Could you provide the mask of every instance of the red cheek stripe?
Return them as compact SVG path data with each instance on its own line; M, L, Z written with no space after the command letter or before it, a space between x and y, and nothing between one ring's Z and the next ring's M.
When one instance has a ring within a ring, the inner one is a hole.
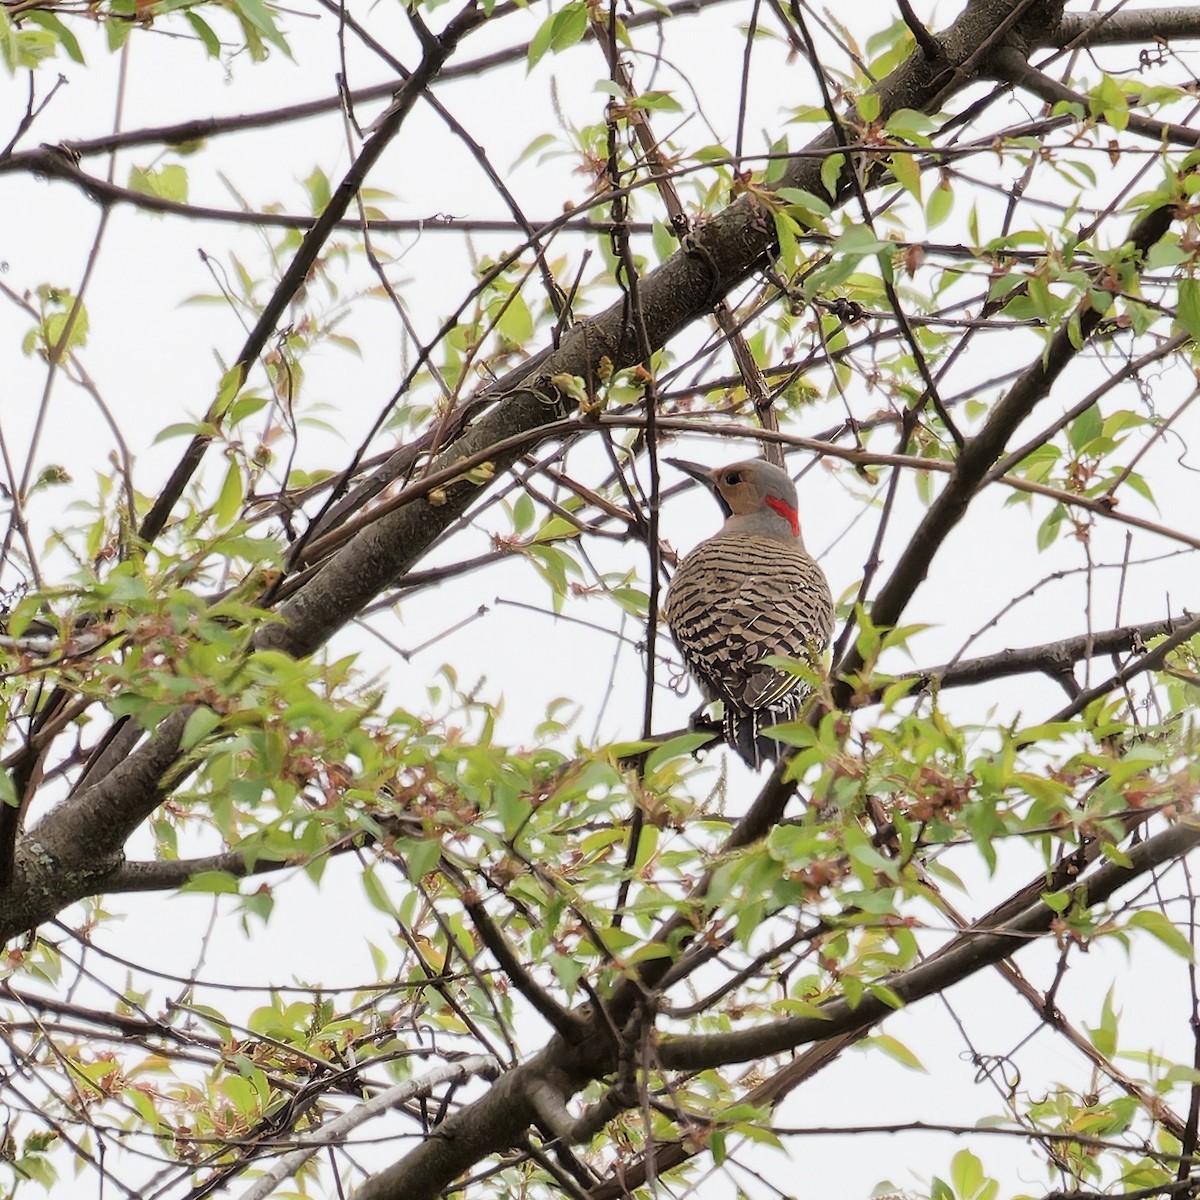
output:
M790 507L783 500L773 497L766 497L766 504L778 514L783 517L790 523L794 536L799 536L798 511Z

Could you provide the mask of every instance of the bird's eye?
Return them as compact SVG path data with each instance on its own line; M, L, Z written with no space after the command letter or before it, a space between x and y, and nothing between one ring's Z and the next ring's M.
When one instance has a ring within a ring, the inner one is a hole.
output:
M729 485L735 485L741 482L742 477L740 472L732 471L725 474L725 483Z

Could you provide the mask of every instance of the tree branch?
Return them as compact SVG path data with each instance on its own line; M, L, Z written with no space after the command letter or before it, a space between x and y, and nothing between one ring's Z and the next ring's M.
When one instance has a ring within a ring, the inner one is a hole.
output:
M430 1096L434 1089L445 1084L459 1085L474 1077L493 1081L501 1068L492 1057L475 1055L438 1067L417 1078L388 1088L311 1132L297 1136L298 1147L285 1154L242 1195L241 1200L266 1200L278 1186L295 1173L322 1148L339 1144L349 1132L366 1122L416 1098Z
M1056 380L1100 324L1106 310L1095 306L1085 295L1078 310L1060 326L1043 351L999 401L978 434L969 440L957 459L951 479L930 506L889 579L880 590L871 607L872 622L878 627L890 628L896 624L914 592L927 575L932 559L952 530L958 525L986 478L988 469L1004 451L1009 438L1048 393ZM1147 252L1165 233L1174 217L1172 208L1157 208L1137 220L1128 237L1140 262ZM843 705L849 700L850 686L845 679L861 668L864 660L853 645L833 671L840 679L834 690L835 703Z
M327 204L311 226L252 329L232 368L239 372L238 387L244 381L251 363L257 358L298 289L304 285L312 267L336 225L364 185L368 175L396 134L424 89L429 86L462 38L485 21L484 13L471 2L448 23L441 37L427 41L420 65L402 85ZM152 543L163 529L172 510L200 462L212 437L208 434L196 434L138 530L141 540ZM223 414L217 409L218 398L205 416L205 421L219 421Z
M474 501L486 481L461 480L439 490L437 505L420 497L363 530L280 610L282 621L262 631L260 644L302 656L312 651L414 563L432 541ZM574 407L574 402L550 382L557 375L580 378L589 389L608 372L636 365L643 355L639 336L628 323L625 301L618 301L602 314L569 330L559 348L527 376L514 371L495 407L430 464L431 471L446 470L470 456L484 453L504 439L539 428ZM774 227L769 215L751 194L745 194L693 235L688 244L638 282L651 348L660 347L750 273L774 246ZM979 65L978 48L1021 7L1012 0L992 0L971 6L940 39L946 55L935 67L918 51L873 89L880 102L880 121L902 108L921 109L968 84ZM796 158L777 186L803 188L820 195L822 155ZM839 145L835 132L829 128L806 147L806 151L832 151ZM506 470L517 456L512 452L494 456L494 473ZM1046 20L1045 5L1037 5L1030 21Z
M992 59L996 79L1024 88L1050 105L1064 102L1081 107L1085 115L1091 111L1088 97L1033 68L1019 52L1007 48ZM1161 144L1165 141L1193 148L1200 143L1200 131L1175 123L1159 121L1125 109L1123 115L1129 130ZM1097 119L1107 121L1106 117L1102 112Z
M896 1010L885 1001L869 991L855 1007L842 998L821 1006L823 1016L790 1018L724 1034L664 1037L659 1044L659 1057L664 1068L680 1070L704 1070L772 1055L852 1031L864 1032ZM1060 912L1039 901L997 926L977 924L914 968L878 981L908 1004L943 991L984 967L997 963L1046 933L1060 917ZM1200 821L1190 817L1127 850L1128 865L1106 862L1070 890L1071 907L1096 905L1108 899L1122 886L1182 856L1200 844Z
M1072 13L1063 15L1059 23L1038 41L1038 45L1068 49L1123 44L1147 44L1200 38L1200 7L1177 6L1142 9L1116 9L1106 12Z
M1053 722L1068 720L1083 711L1089 704L1121 686L1137 675L1161 666L1170 652L1200 633L1200 616L1177 628L1163 642L1142 657L1128 664L1108 679L1079 695L1067 706L1050 718Z
M587 1023L579 1015L561 1007L537 982L517 957L481 902L471 898L471 892L463 886L462 903L475 925L481 939L515 988L559 1035L569 1040L580 1037ZM449 866L443 859L443 868Z
M898 678L916 678L927 684L935 682L942 687L967 686L1025 673L1042 672L1054 677L1084 659L1142 648L1149 639L1184 628L1185 618L1175 617L1137 625L1130 625L1093 633L1082 634L1056 641L1014 650L1008 649L986 656L905 673ZM1109 691L1119 684L1112 682L1105 690Z

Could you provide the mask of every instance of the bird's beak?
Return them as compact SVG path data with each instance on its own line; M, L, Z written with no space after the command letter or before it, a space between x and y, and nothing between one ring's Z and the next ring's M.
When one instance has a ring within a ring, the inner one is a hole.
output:
M714 498L727 518L732 515L732 511L728 503L717 486L716 469L689 461L672 458L664 458L665 462L703 484Z
M712 469L708 466L674 458L665 458L663 461L705 485L708 489L713 490L715 486Z

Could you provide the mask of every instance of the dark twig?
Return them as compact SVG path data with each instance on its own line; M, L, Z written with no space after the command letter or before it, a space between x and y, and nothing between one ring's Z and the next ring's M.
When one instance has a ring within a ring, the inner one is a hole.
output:
M897 0L897 4L905 22L921 50L930 63L936 63L942 56L943 52L940 44L918 18L911 6L909 0Z

